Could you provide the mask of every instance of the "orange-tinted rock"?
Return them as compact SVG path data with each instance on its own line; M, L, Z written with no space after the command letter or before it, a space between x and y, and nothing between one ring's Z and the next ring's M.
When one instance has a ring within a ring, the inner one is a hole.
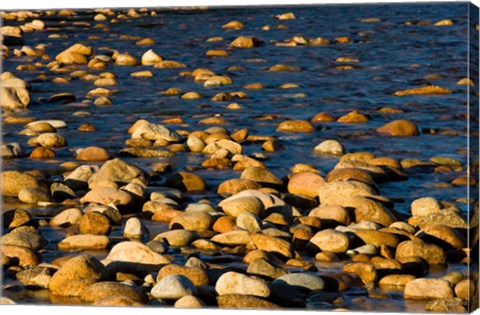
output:
M42 147L38 147L34 149L30 155L30 158L33 159L52 159L56 157L56 155L54 151L48 148Z
M381 127L376 129L377 132L387 134L391 136L415 136L419 135L419 132L417 126L412 122L407 120L399 119L401 120L396 120L386 124L385 125Z

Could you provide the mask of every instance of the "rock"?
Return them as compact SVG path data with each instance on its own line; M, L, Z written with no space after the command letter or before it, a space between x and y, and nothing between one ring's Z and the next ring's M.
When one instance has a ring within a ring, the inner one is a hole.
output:
M93 146L89 146L91 147L84 148L78 151L77 152L76 159L81 161L94 162L98 162L105 161L109 159L109 155L107 151L103 148Z
M314 151L323 154L338 155L342 155L344 152L343 145L342 147L341 143L336 140L326 140L317 145L314 149Z
M136 139L140 138L155 141L160 140L164 140L170 142L177 142L182 139L180 135L174 131L171 130L162 125L154 124L143 124L136 128L132 135L132 139Z
M464 229L469 227L467 223L456 211L445 209L438 213L434 213L424 216L413 216L408 219L408 223L413 226L418 227L422 229L429 225L436 224L440 224L454 228L460 228Z
M270 310L275 309L281 309L281 307L273 303L268 301L251 295L235 294L228 294L224 295L221 295L217 297L218 308L248 309L266 309Z
M308 215L310 217L316 217L321 219L323 226L324 222L329 226L343 225L348 226L351 222L351 218L349 212L343 207L335 205L322 205L315 208L310 211Z
M270 294L270 289L265 281L259 279L255 279L243 274L236 272L230 271L221 275L217 281L215 287L215 289L219 295L236 294L247 295L251 295L259 297L268 297Z
M258 38L254 37L247 37L241 36L239 37L238 37L232 42L229 44L233 47L240 48L250 48L255 47L259 45L259 41Z
M38 120L28 123L26 126L27 129L31 129L34 125L46 123L52 126L56 129L62 129L67 127L66 121L53 119L49 119L47 120Z
M234 20L222 25L222 28L225 29L240 29L244 28L244 24L242 22L235 20Z
M30 157L32 159L52 159L56 157L56 155L54 151L48 148L42 147L37 147L31 152Z
M350 245L349 238L343 233L336 231L332 229L326 229L316 233L310 240L308 246L313 247L313 249L330 252L337 253L345 253L348 249Z
M267 277L273 279L280 277L287 274L287 271L283 269L275 264L263 258L256 258L248 264L247 273L257 276Z
M293 246L288 242L279 238L268 235L258 233L251 236L251 239L254 245L259 249L263 250L267 252L277 253L286 258L294 258L294 253Z
M394 234L385 232L371 230L367 230L355 229L354 233L358 237L366 244L371 244L375 246L379 247L383 245L388 246L395 248L399 245L399 239Z
M73 45L67 49L58 54L55 58L55 60L64 64L87 64L87 57L92 54L92 48L77 43Z
M370 172L366 170L359 168L354 168L346 167L344 168L337 168L332 170L327 174L326 179L328 182L347 181L355 181L359 182L375 187L376 184Z
M170 260L166 257L159 254L155 252L147 246L141 243L132 241L125 241L117 244L111 249L108 255L105 259L106 261L111 262L119 261L122 262L128 262L138 264L156 265L160 265L169 264Z
M50 194L43 190L38 188L28 187L24 187L19 191L18 196L19 200L24 203L31 204L37 204L40 202L49 202L50 200Z
M229 194L234 195L244 190L253 190L261 188L261 185L251 180L247 179L232 179L222 182L218 188L217 193L222 195L225 194Z
M236 226L236 218L231 216L222 216L218 218L217 218L213 226L212 225L212 230L219 233L224 233L232 231ZM250 212L246 212L244 213L248 213Z
M188 278L182 275L168 275L160 280L152 289L150 293L155 298L160 299L173 300L177 300L185 296L198 294L198 290L192 283Z
M95 188L90 191L83 197L80 200L81 203L96 203L106 205L112 204L116 206L120 209L127 209L131 208L134 204L134 200L131 194L124 191L113 188L107 187L98 187L100 188Z
M285 13L276 15L276 18L279 20L287 20L296 19L296 17L293 12L287 12L289 13Z
M376 195L376 191L370 186L361 182L355 181L339 181L335 182L329 182L322 185L319 190L319 197L321 205L327 205L331 204L336 205L343 205L344 201L354 196L372 196Z
M15 277L25 286L28 288L35 288L48 289L48 285L54 272L55 271L51 268L38 266L31 269L27 269L16 273Z
M246 230L250 233L256 233L262 230L262 223L259 217L256 215L250 212L243 212L238 215L238 216L236 220L236 225L240 228Z
M216 141L207 145L203 150L202 152L208 154L215 154L215 152L221 149L226 149L229 153L233 155L242 153L242 146L239 144L233 141L225 139L221 139L221 140Z
M120 159L116 158L115 159L109 160L104 163L97 172L94 173L88 180L88 185L91 186L96 183L104 181L111 181L116 183L119 185L125 185L135 179L143 183L147 183L147 174L142 170L136 167L131 165Z
M60 135L56 133L43 133L41 134L35 138L35 143L43 147L56 148L64 147L68 145L65 139Z
M80 298L85 301L90 302L94 302L105 299L115 297L121 297L126 298L142 303L146 302L146 297L139 289L125 284L112 281L104 281L95 283L85 288L82 292Z
M62 240L58 244L58 250L97 250L106 249L110 245L110 241L108 237L103 235L83 234L75 235L69 236Z
M32 218L31 214L27 211L23 209L16 209L12 210L8 210L3 212L2 215L2 223L4 228L7 228L11 230L21 226L27 225L31 225L32 223Z
M460 299L456 298L450 298L446 299L441 299L435 300L428 302L425 306L425 310L444 314L451 313L463 313L467 312L467 306L465 302Z
M124 230L123 232L123 236L132 239L140 239L146 237L149 233L147 228L138 218L134 217L130 218L129 218L125 224Z
M276 176L264 168L252 166L254 167L249 167L245 169L242 173L240 177L242 179L248 179L258 183L264 186L280 186L284 183Z
M264 211L264 206L262 202L256 197L248 197L250 196L243 197L239 197L235 195L221 201L218 205L226 214L234 217L238 217L241 213L245 212L249 212L261 216Z
M127 54L120 54L116 57L115 62L115 64L121 66L135 66L139 64L139 62L134 56Z
M463 279L455 285L454 289L455 293L455 295L459 298L470 301L473 297L475 293L475 284L473 280L469 279Z
M205 142L201 139L195 136L190 135L187 140L187 145L190 151L195 153L202 152L206 146Z
M9 110L13 110L21 108L28 108L30 101L30 96L27 83L21 79L15 76L9 72L4 72L1 77L1 82L2 86L0 91L2 96L0 104L3 109Z
M393 94L397 96L414 95L435 95L448 94L452 93L452 91L448 89L443 88L439 86L435 86L429 85L431 86L425 86L420 88L416 88L398 91L397 91Z
M299 172L301 173L296 173L291 176L289 180L287 188L289 193L303 195L314 198L318 197L318 193L320 189L325 182L325 181L320 175L310 172Z
M216 235L211 238L211 242L221 244L221 245L232 246L246 245L247 244L251 241L251 237L249 232L241 230L233 230L231 231L230 231L219 234Z
M353 111L337 119L338 122L345 123L361 123L368 122L368 118L364 115L357 112L357 111Z
M181 229L193 231L205 231L209 230L213 222L213 218L209 214L202 212L187 212L179 215L173 218L170 222L169 229Z
M285 285L293 287L296 289L304 290L309 292L314 291L320 291L324 289L325 285L324 281L319 277L312 274L304 273L290 273L277 278L271 282L272 290L282 290Z
M344 266L342 269L345 272L354 274L358 275L364 284L369 285L373 284L377 279L377 274L375 269L371 264L362 262L354 262L356 263L351 263Z
M205 306L204 302L200 299L199 298L192 295L187 295L177 300L174 305L175 308L184 308L182 309L189 308L201 308Z
M454 248L460 250L467 247L467 241L464 235L463 235L457 230L448 226L439 224L437 225L428 225L416 235L420 238L425 241L436 244L446 249L450 249Z
M113 297L108 297L103 299L99 299L92 303L93 306L117 307L135 307L144 306L144 304L130 298L121 296L111 296Z
M379 284L380 286L395 287L403 287L409 282L416 279L415 276L411 275L397 274L392 274L384 277L380 279Z
M196 267L192 267L182 266L174 264L170 264L165 266L160 269L157 278L157 282L166 277L170 275L181 275L187 277L191 281L194 286L205 286L209 284L209 279L206 272L202 269Z
M25 188L25 187L38 189L45 190L44 185L39 182L36 178L28 174L15 171L3 171L1 174L1 179L2 195L7 196L12 196L17 197L21 189Z
M171 230L173 231L169 231L161 233L155 236L154 240L161 240L165 239L171 247L182 247L190 245L197 237L197 234L191 231L183 230Z
M4 159L8 159L13 158L22 157L24 154L22 147L18 143L14 142L15 143L2 144L0 149L1 153L1 157Z
M402 137L415 136L420 135L417 126L412 122L407 120L399 119L401 120L396 120L386 124L383 126L376 129L377 132L387 134L391 136L398 136Z
M203 179L198 175L191 173L181 171L175 173L168 177L166 182L166 186L178 189L182 191L201 191L206 189L206 185Z
M431 244L426 243L420 240L413 241L409 240L400 243L397 248L395 257L396 259L409 257L414 256L418 256L426 260L430 264L445 264L447 258L445 253L443 249L437 245Z
M394 214L387 209L384 205L379 202L366 198L357 196L353 198L354 203L358 205L355 209L355 218L357 223L362 221L377 223L386 227L397 221L397 219Z
M70 208L64 210L50 219L49 225L53 227L67 227L72 225L79 224L82 217L82 212L77 208Z
M49 283L49 288L52 294L62 296L79 297L84 289L90 285L106 278L106 269L97 259L91 256L81 255L72 258L65 262L52 277Z
M41 261L41 257L38 251L23 246L9 245L3 244L0 247L2 253L2 257L8 257L19 261L17 263L20 267L27 268L31 268L39 265Z
M141 60L141 64L144 65L153 65L159 62L163 61L163 58L157 54L151 49L150 49L142 55Z
M23 226L25 227L19 227L4 235L0 239L0 244L4 245L8 245L19 246L27 248L34 250L38 250L43 248L46 246L47 242L42 236L37 233L33 227Z
M439 202L434 198L430 197L422 197L424 198L419 198L414 200L411 204L411 214L414 216L425 216L434 213L439 213L441 210Z
M81 218L79 223L79 227L80 233L84 234L103 235L108 235L112 229L112 225L108 217L98 212L89 212L84 214Z
M312 133L315 129L312 124L308 121L304 120L288 120L279 124L279 125L276 130L277 132L290 133Z
M423 300L434 299L445 299L454 297L454 292L449 282L445 280L441 279L428 278L419 278L411 281L407 283L405 287L404 294L405 299L419 299Z

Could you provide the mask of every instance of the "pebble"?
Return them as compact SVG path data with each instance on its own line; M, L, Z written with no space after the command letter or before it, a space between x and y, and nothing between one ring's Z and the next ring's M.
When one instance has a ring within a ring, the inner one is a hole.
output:
M178 300L183 297L191 295L198 295L198 290L192 283L188 278L182 275L170 275L163 278L151 289L150 293L153 297L158 299L173 300Z
M270 294L270 289L266 282L262 280L253 278L243 274L236 272L230 271L221 275L218 279L215 285L215 289L217 293L221 296L222 295L234 294L249 295L260 297L268 297Z

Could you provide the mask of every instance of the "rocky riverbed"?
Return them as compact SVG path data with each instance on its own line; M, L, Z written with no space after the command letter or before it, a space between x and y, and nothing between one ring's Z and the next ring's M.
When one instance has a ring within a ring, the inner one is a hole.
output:
M2 303L203 308L297 309L402 312L466 312L478 306L478 107L466 97L478 98L478 82L468 77L469 38L478 42L478 21L468 21L468 3L433 4L353 5L247 8L148 8L2 12L3 72L1 76L2 138Z

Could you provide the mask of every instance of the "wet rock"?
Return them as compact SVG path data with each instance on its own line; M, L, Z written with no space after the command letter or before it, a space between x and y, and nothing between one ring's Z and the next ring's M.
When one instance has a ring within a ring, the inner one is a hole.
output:
M357 223L363 221L376 223L385 226L389 226L397 220L396 216L382 204L380 202L374 201L368 198L358 196L353 198L352 198L355 202L352 203L359 205L355 209L355 219Z
M462 313L467 312L467 305L461 299L455 298L450 298L446 299L441 299L435 300L428 302L425 306L425 310L434 312L447 314L448 313Z
M450 248L461 249L467 247L467 242L465 236L463 235L457 230L448 226L439 224L437 225L428 225L416 235L421 239L435 244L436 244L446 249L452 249Z
M159 62L163 61L163 58L157 54L151 49L150 49L142 55L141 60L141 64L144 65L153 65Z
M304 273L290 273L275 279L271 284L273 290L283 290L285 285L295 288L295 289L309 292L314 291L320 291L324 289L325 285L324 281L319 277L312 274Z
M236 272L230 271L221 275L217 282L216 281L215 289L219 295L236 294L247 295L251 295L259 297L268 297L270 294L270 289L265 281L259 279L255 279L246 275Z
M231 231L230 231L215 235L211 239L212 242L215 243L228 246L234 246L245 245L251 242L251 236L249 232L241 230L233 230Z
M452 93L452 91L448 89L443 88L439 86L435 86L429 85L431 86L425 86L420 88L416 88L398 91L397 91L393 94L397 96L414 95L435 95L448 94Z
M251 236L251 239L256 248L269 252L279 254L286 258L294 258L294 253L293 246L288 242L279 238L268 235L258 233Z
M371 244L379 247L383 245L392 247L396 248L399 243L399 240L394 234L385 232L370 230L366 230L356 229L354 232L356 236L360 238L365 244Z
M49 221L49 225L53 227L67 227L72 225L79 224L82 217L82 211L77 208L71 208L69 209L63 210L63 211L56 215Z
M237 20L234 20L222 25L222 28L225 29L242 29L244 28L244 24L241 22Z
M180 171L175 173L168 177L166 182L166 186L178 189L182 191L201 191L206 188L206 184L204 180L200 176L193 173L185 172Z
M217 302L219 307L222 308L247 309L266 309L270 310L275 309L281 309L281 307L273 303L263 299L251 295L237 294L224 294L226 295L221 295L217 297Z
M150 293L155 298L160 299L173 300L177 300L185 296L198 294L198 290L192 283L188 278L182 275L170 275L161 279L152 289Z
M333 116L331 113L325 112L320 112L316 114L311 120L312 123L323 122L333 122L337 120L337 117Z
M105 162L98 171L93 174L88 180L89 186L102 181L111 181L116 183L120 185L124 185L130 182L135 179L143 183L147 183L147 174L142 170L135 166L131 165L120 159L116 158Z
M187 145L191 152L197 152L195 153L202 152L206 146L205 142L201 139L195 136L189 136L187 140Z
M49 288L52 294L62 296L79 297L82 291L90 285L106 278L106 269L97 259L91 256L81 255L72 258L65 262L52 277L49 283Z
M348 226L351 222L351 218L349 212L343 207L336 205L321 205L321 206L314 208L309 212L308 217L316 217L321 219L322 224L326 223L326 225L331 226L343 225Z
M354 196L371 196L376 195L375 190L370 186L364 183L356 181L339 181L335 182L329 182L324 184L320 187L319 192L320 203L323 205L327 205L331 204L336 205L342 205L346 199L350 198Z
M259 215L263 214L264 206L262 202L256 197L239 197L235 195L221 201L218 205L226 214L234 217L238 217L241 213L245 212L249 212L254 214Z
M170 142L177 142L182 139L180 135L174 131L167 128L162 125L154 124L143 124L136 128L132 135L132 139L136 139L140 138L154 141L159 140L164 140Z
M135 66L139 64L139 61L134 56L127 54L118 54L120 55L116 56L115 63L116 65L123 66Z
M446 264L446 255L443 249L437 245L431 244L426 243L420 240L413 241L409 241L405 241L399 244L396 251L395 259L404 258L414 256L418 256L426 260L430 264Z
M420 135L417 126L412 122L408 120L399 119L401 120L396 120L386 124L376 129L377 132L387 134L391 136L397 136L402 137L415 136Z
M312 124L308 121L304 120L288 120L279 124L276 130L277 132L290 133L312 133L315 129Z
M475 291L475 284L473 280L471 279L463 279L456 284L454 288L455 294L458 298L464 299L467 300L471 300L474 295Z
M338 122L345 123L361 123L368 122L368 118L364 115L357 112L357 111L353 111L337 119Z
M224 233L232 231L236 226L236 218L235 218L231 216L222 216L217 219L212 227L212 230L219 233Z
M199 298L192 295L186 295L188 296L184 296L176 301L174 305L175 308L181 308L185 309L192 308L201 308L205 306L205 303Z
M34 142L38 145L43 146L41 147L58 148L67 146L67 141L60 135L56 133L43 133L36 137Z
M130 218L129 218L125 224L123 235L124 236L130 239L140 239L146 237L149 233L147 228L138 218L134 217Z
M329 252L336 253L343 253L347 251L350 245L350 241L348 237L343 233L336 231L332 229L326 229L316 233L310 240L308 245L313 249Z
M303 195L314 198L318 197L318 193L320 189L325 182L325 181L320 175L310 172L299 172L301 173L296 173L291 176L289 180L287 188L289 193Z
M9 159L13 158L22 157L24 154L22 147L18 143L14 143L2 144L0 150L0 152L1 158L5 159Z
M81 44L76 43L60 53L55 57L55 60L64 64L87 64L88 60L87 58L91 55L93 51L91 47L88 47Z
M411 281L407 283L405 287L404 294L405 299L419 299L423 300L434 299L439 299L454 298L454 292L449 282L445 280L441 279L428 278L419 278Z
M229 44L233 47L240 48L250 48L255 47L259 45L259 41L258 38L254 37L247 37L241 36L237 38L232 42Z
M171 220L169 225L170 229L183 229L193 231L204 231L209 230L213 222L213 218L209 214L202 212L187 212L179 215L175 217Z
M287 12L289 13L285 13L276 15L276 18L279 20L287 20L296 19L296 17L294 13L292 12Z
M288 272L275 264L265 259L261 258L257 258L250 262L248 266L247 273L251 274L251 275L267 277L273 279L280 277L286 274Z
M111 263L116 261L123 262L127 262L139 264L155 265L162 265L171 263L168 258L157 253L147 246L141 243L132 241L125 241L117 244L112 248L107 256L104 261Z
M165 266L160 269L157 278L157 282L166 277L170 275L182 275L186 277L191 281L194 286L205 286L209 284L209 279L207 273L203 269L195 267L182 266L174 264L170 264Z
M338 155L342 155L344 151L343 147L340 142L339 142L335 140L326 140L317 145L314 149L314 151L323 154Z
M112 225L108 217L98 212L88 212L82 216L79 223L79 227L80 233L84 234L103 235L108 235L112 229Z
M49 202L50 200L50 194L45 191L41 189L30 187L24 187L19 191L18 196L19 200L24 203L31 204L37 204L40 202Z
M35 288L48 289L48 285L54 272L53 268L43 267L37 266L37 267L18 272L15 276L22 284L29 288Z
M17 197L21 189L25 188L25 187L45 190L44 185L39 182L36 178L28 174L15 171L3 171L1 174L2 195L7 196L12 196Z
M419 198L414 200L411 205L411 214L414 216L424 216L435 213L439 213L441 210L439 202L434 198L430 197L422 197L424 198Z
M202 152L208 154L215 154L215 152L221 149L226 149L229 153L233 155L237 154L241 154L243 150L241 145L233 141L225 139L221 139L221 140L216 141L207 145L203 150Z
M413 216L408 219L408 223L413 226L418 227L422 229L429 225L436 224L440 224L448 226L454 228L468 228L468 225L464 219L456 212L448 209L445 209L438 213L433 213L428 215L422 216Z
M122 190L119 190L115 188L105 187L99 187L91 190L83 197L80 200L81 203L96 203L106 205L112 204L122 209L130 209L134 204L134 200L132 195Z
M143 306L144 304L130 298L122 296L114 296L110 297L107 297L103 299L99 299L92 303L93 306L117 307L136 307Z
M154 240L166 240L170 246L175 247L182 247L190 245L194 240L198 238L197 234L191 231L183 230L171 230L173 231L169 231L161 233L155 236Z
M117 282L109 281L104 281L95 283L85 288L82 292L80 298L85 301L90 302L94 302L105 299L115 297L121 297L130 299L138 302L143 303L147 300L145 295L138 289L132 286Z
M9 245L20 246L34 250L39 250L46 246L47 242L41 235L37 233L33 227L23 226L25 227L19 227L13 230L9 233L4 235L0 238L0 244L5 245Z
M240 177L242 179L246 179L251 180L260 184L263 186L276 186L283 185L283 182L279 178L269 171L264 168L252 166L254 167L249 167L245 169L242 173Z
M97 250L106 249L110 245L110 241L108 237L103 235L83 234L75 235L69 236L62 240L58 244L58 250Z
M3 212L2 215L2 223L4 228L7 228L11 230L21 226L27 225L31 225L33 223L31 214L27 211L23 209L15 209L13 210L8 210Z
M18 261L18 265L25 268L29 268L37 266L41 263L41 258L39 253L35 250L22 246L10 245L2 244L0 248L2 252L2 257L9 257L10 259L14 259Z
M375 269L371 264L362 262L354 262L356 263L351 263L344 266L342 269L345 272L354 274L358 275L364 284L369 285L373 284L377 279L377 273Z
M416 279L415 276L411 275L397 274L392 274L384 277L380 279L379 284L380 286L393 287L403 287L409 282Z
M259 217L256 215L250 212L243 212L238 215L238 216L236 220L236 225L242 229L246 230L251 233L255 233L259 232L262 228L262 223Z
M31 152L30 157L32 159L52 159L56 157L56 155L54 151L52 149L43 147L37 147Z

